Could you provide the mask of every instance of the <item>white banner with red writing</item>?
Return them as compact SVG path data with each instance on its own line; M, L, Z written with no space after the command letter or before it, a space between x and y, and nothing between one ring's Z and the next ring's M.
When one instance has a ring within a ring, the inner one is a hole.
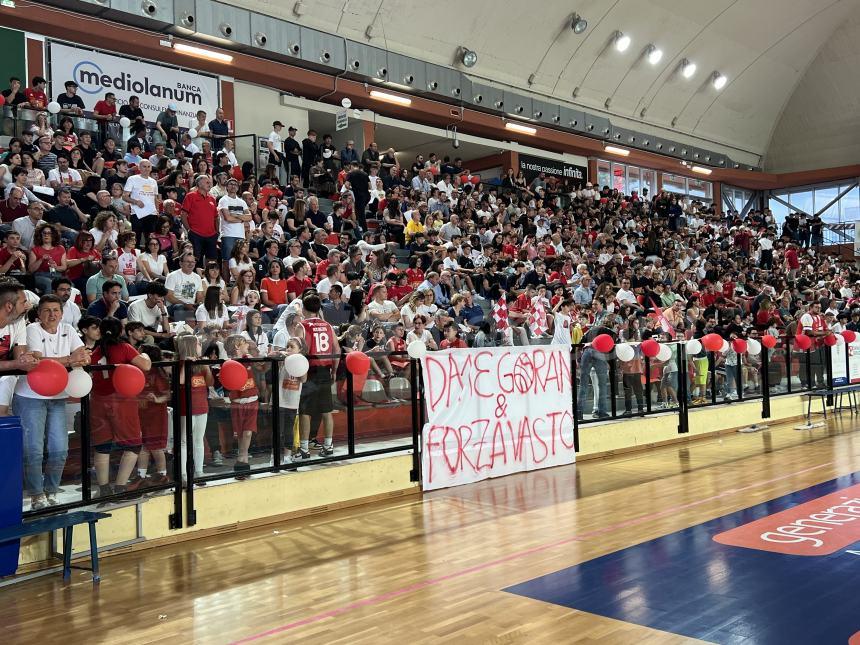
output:
M570 346L546 344L546 346L461 349L433 352L422 358L424 389L428 420L423 429L422 450L422 475L424 491L469 483L513 473L573 463L575 459Z

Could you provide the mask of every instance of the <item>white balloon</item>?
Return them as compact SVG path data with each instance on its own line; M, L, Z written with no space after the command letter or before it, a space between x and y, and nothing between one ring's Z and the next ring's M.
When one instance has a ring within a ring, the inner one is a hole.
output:
M757 340L751 338L747 340L747 353L752 356L760 354L762 350L761 343Z
M700 353L702 349L702 345L699 339L691 339L686 342L685 348L688 355L696 355Z
M197 137L198 133L196 129L192 128L188 130L188 134L192 139Z
M298 378L307 374L309 367L308 359L303 354L292 354L285 359L284 363L286 372L293 377Z
M81 398L89 394L93 386L92 377L81 368L75 368L69 373L68 382L64 392L70 397L75 398Z
M616 356L619 360L623 362L627 362L631 360L635 357L635 350L632 345L626 343L623 343L616 345L615 350Z
M425 356L427 352L426 346L424 342L419 340L415 340L410 343L407 347L407 352L410 357L415 359L419 359Z
M672 351L670 346L665 344L661 344L658 353L656 357L658 361L665 362L669 361L672 357Z
M130 119L124 116L120 118L119 122L122 128L129 128L129 127L131 123Z
M730 348L730 346L727 340L723 338L723 342L721 347L719 351L723 353L727 352Z
M52 114L56 114L60 112L61 108L60 104L55 101L51 101L47 106L48 112Z
M351 107L352 104L350 99L346 97L344 97L341 101L341 103L342 107L347 109Z

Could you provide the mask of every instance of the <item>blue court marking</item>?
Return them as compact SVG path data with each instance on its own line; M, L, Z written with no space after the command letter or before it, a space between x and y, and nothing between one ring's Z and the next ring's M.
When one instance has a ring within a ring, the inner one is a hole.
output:
M720 544L711 539L715 535L860 482L860 473L854 473L625 549L508 588L504 591L644 626L717 643L843 645L860 629L860 556L847 553L847 549L858 550L858 542L828 556L802 557Z

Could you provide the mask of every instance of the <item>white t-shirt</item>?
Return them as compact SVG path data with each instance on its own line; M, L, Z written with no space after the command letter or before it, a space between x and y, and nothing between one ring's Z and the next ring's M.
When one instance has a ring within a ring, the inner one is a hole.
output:
M131 303L128 307L128 320L131 322L141 322L147 327L158 329L161 321L162 315L159 307L150 308L146 303L146 298L142 298Z
M616 295L616 300L620 303L625 303L638 304L638 302L635 295L632 291L623 289L619 289Z
M268 337L265 331L261 329L258 330L256 337L252 338L248 331L247 324L244 330L239 334L247 339L250 343L256 346L261 356L267 356L269 349L269 344Z
M0 328L0 360L12 360L12 355L11 350L17 346L27 346L26 326L27 326L26 320L23 316L22 318L12 323L6 325Z
M247 203L239 197L231 197L225 194L218 202L217 206L220 214L221 210L225 209L232 215L238 217L244 214L248 209ZM221 215L220 224L220 230L222 237L240 238L244 239L245 235L244 223L241 222L237 223L227 221Z
M70 168L64 173L60 172L59 168L54 168L49 171L48 178L49 183L56 182L63 186L71 187L75 183L83 181L80 174L75 168Z
M297 378L289 376L281 363L279 380L280 384L279 407L289 409L298 409L302 387L302 382ZM290 336L284 329L276 333L273 339L272 346L274 347L285 348ZM284 429L289 432L293 429Z
M165 281L165 286L169 291L173 291L174 295L181 303L188 304L194 304L196 300L196 296L198 292L202 291L202 278L195 272L188 274L184 273L181 269L177 269L169 274Z
M204 304L200 304L195 311L195 320L199 322L218 325L219 327L223 327L224 323L229 322L229 313L226 306L221 305L221 312L213 316L209 313Z
M425 327L420 338L415 332L415 330L409 332L406 338L406 342L407 346L412 341L419 340L426 344L433 339L432 335Z
M384 315L390 316L390 314L398 312L397 304L389 300L385 300L381 303L373 300L367 305L367 310L369 314Z
M26 343L29 350L39 352L44 358L68 356L76 349L84 345L73 326L60 322L56 334L49 334L38 321L26 326ZM19 377L14 394L28 398L45 399L63 399L68 397L64 392L53 396L48 397L37 394L30 388L26 377Z
M148 269L151 276L155 278L163 276L164 268L167 262L165 256L158 254L155 258L149 253L142 253L139 257L142 263L146 264L146 268Z
M93 235L94 241L94 246L100 244L102 239L104 235L104 232L100 230L95 228L90 228L89 233ZM109 239L113 246L115 247L117 243L118 235L118 230L114 229L115 230L111 231Z
M124 277L126 283L131 283L135 282L137 275L137 260L139 251L137 249L133 249L129 252L125 251L118 256L118 268L117 272Z
M268 141L272 144L274 151L279 154L283 154L283 140L280 134L273 130L268 137Z
M74 294L63 304L63 316L61 322L71 325L72 327L76 327L78 322L82 316L81 310L75 302L74 299L75 295Z
M155 201L158 194L158 185L155 179L151 177L145 178L140 175L133 175L126 180L124 191L130 193L130 199L137 200L144 202L144 206L140 207L135 204L131 204L132 213L139 219L158 214Z
M554 332L551 344L572 345L571 330L572 322L570 316L559 313L554 313Z

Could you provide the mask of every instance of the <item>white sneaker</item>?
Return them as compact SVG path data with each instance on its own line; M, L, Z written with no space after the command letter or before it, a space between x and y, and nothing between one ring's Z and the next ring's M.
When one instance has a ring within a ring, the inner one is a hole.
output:
M43 509L47 507L47 500L44 494L39 495L31 497L31 511L39 510Z
M50 506L54 506L58 505L58 501L56 498L56 494L52 493L47 493L45 496L48 505Z
M223 461L223 457L220 451L214 450L212 457L212 465L217 466L222 466L224 462Z

